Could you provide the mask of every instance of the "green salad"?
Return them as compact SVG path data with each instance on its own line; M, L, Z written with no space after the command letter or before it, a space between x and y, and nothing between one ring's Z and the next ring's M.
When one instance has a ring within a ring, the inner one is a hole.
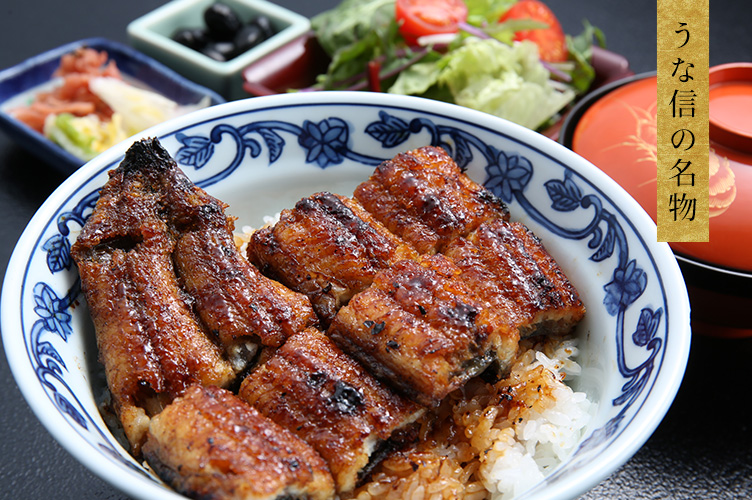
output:
M555 15L540 0L345 0L336 7L313 18L312 25L319 43L332 59L325 73L320 75L311 90L371 90L424 97L453 103L492 114L538 131L553 123L565 108L590 87L596 73L590 63L593 44L605 45L603 33L584 20L582 33L576 36L565 35Z

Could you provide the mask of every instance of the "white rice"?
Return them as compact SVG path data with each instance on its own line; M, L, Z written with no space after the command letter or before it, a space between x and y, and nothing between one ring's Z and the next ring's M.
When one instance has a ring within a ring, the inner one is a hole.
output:
M522 370L529 373L542 366L552 377L535 377L548 384L552 397L547 401L533 402L527 410L520 413L510 427L503 429L496 438L489 452L481 460L480 475L484 485L494 500L509 499L519 495L538 483L573 451L590 419L592 406L585 393L575 392L563 382L565 374L579 374L579 366L571 359L577 352L572 340L563 343L555 349L555 355L550 358L541 351L535 352L535 361Z
M574 340L555 341L543 340L536 345L530 340L521 342L520 353L508 378L493 385L474 378L463 390L450 394L427 423L421 441L413 448L395 453L386 459L374 472L369 482L343 499L372 500L455 500L508 499L518 496L545 478L573 451L590 419L591 405L584 393L574 392L563 380L578 373L580 367L572 360L577 353Z

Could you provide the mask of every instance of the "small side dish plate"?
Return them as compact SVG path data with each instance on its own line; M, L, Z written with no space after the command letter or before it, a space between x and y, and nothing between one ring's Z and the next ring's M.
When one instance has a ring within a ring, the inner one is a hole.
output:
M261 96L272 95L308 87L316 84L316 77L326 71L330 61L330 57L319 44L314 31L309 31L280 46L247 66L243 71L243 87L250 96ZM624 56L594 45L592 63L596 73L592 86L593 90L601 86L632 75L628 61Z
M309 31L293 39L250 64L243 71L243 89L249 96L267 96L310 87L316 83L318 75L325 73L331 60L329 56L320 45L313 31ZM600 87L634 74L630 69L628 60L621 55L594 45L592 62L596 75L591 87L591 92ZM546 136L554 140L558 138L563 118L541 132Z
M224 3L234 9L242 21L247 22L251 17L262 14L268 17L275 32L273 36L244 53L226 62L219 62L172 39L173 34L180 28L197 28L203 25L202 12L216 0L174 0L133 21L128 26L127 30L131 44L136 48L162 62L188 78L212 89L230 100L249 96L242 90L242 72L246 67L265 55L270 53L306 32L310 29L310 19L265 0L225 0Z
M66 174L75 170L85 162L66 151L53 142L10 115L8 111L16 106L28 104L38 89L42 88L51 81L52 75L59 66L61 57L81 47L87 47L107 52L109 59L115 62L123 75L162 95L168 97L179 104L194 104L209 96L212 105L224 102L223 98L215 92L189 81L163 65L128 46L102 38L89 38L63 45L33 57L0 72L0 127L23 147L56 169Z

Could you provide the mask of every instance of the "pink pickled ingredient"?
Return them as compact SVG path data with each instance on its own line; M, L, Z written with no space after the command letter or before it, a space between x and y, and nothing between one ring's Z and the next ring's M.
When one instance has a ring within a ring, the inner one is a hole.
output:
M82 47L71 53L64 55L61 59L60 65L53 75L63 79L62 84L48 92L41 92L35 96L35 100L28 106L14 109L10 113L17 119L25 123L42 134L46 117L51 114L70 113L77 116L97 115L101 120L109 121L113 113L112 109L89 89L89 83L92 78L101 77L123 78L114 61L108 61L108 54L104 51L100 52L94 49Z

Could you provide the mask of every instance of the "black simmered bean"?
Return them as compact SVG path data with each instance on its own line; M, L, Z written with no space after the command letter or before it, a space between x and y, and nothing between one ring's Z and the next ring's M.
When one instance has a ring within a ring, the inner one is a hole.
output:
M269 18L263 15L259 15L250 20L249 25L254 25L258 26L261 30L263 34L264 38L270 38L274 33L274 29Z
M183 28L176 30L172 36L172 39L213 59L222 62L228 61L241 54L251 49L275 34L271 21L266 15L255 16L245 24L238 15L228 4L217 2L206 8L203 13L205 27L199 28Z
M217 2L208 7L204 12L204 19L208 31L211 36L217 40L226 41L232 40L236 33L241 29L242 23L238 15L232 8L225 4Z
M206 46L208 39L206 32L202 29L198 28L184 28L176 31L172 38L179 43L195 50L201 50Z
M238 54L246 51L254 47L266 39L260 27L254 24L249 24L242 27L236 34L234 38L234 43Z
M216 41L214 42L210 42L205 46L201 52L211 58L221 62L229 60L235 57L235 46L232 42L226 41Z

